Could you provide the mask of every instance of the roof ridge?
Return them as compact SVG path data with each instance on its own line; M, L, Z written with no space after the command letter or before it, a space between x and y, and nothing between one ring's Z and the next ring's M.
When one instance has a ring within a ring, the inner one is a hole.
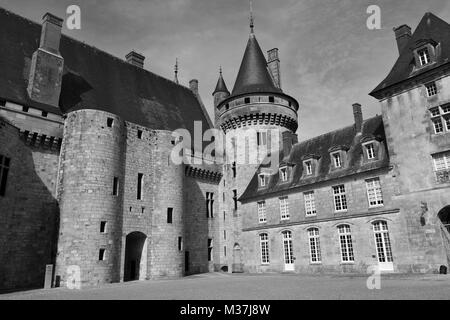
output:
M85 42L63 33L61 33L61 37L63 37L67 39L83 45L108 56L122 63L130 65L128 62L104 50L98 48L93 45L89 44ZM161 79L172 83L176 85L193 93L191 89L185 85L179 84L168 78L166 78L146 69L135 67L139 70L138 73L143 71L151 74ZM20 15L1 6L0 5L0 10L2 10L9 14L14 16L29 23L42 27L41 24L29 18Z
M350 125L337 129L318 135L306 140L303 140L296 144L294 145L296 146L300 146L325 136L330 135L337 132L352 128L354 127L354 123L353 125ZM376 116L369 118L365 119L363 122L363 127L366 122L373 120L377 118L382 118L382 115L376 115Z

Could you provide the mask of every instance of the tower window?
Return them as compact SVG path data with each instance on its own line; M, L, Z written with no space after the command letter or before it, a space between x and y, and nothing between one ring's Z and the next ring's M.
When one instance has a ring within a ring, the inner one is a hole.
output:
M48 113L46 111L42 111L42 117L48 117Z
M22 107L22 112L28 113L27 112L29 111L29 107L25 106Z
M233 178L236 178L237 174L236 167L236 162L233 162L232 165Z
M106 233L107 227L107 222L105 221L101 221L100 226L100 233Z
M427 95L429 97L431 97L437 94L437 87L435 82L431 83L426 85Z
M274 103L275 101L275 100L274 96L269 96L269 101L270 103Z
M424 48L424 49L418 51L419 61L420 59L420 65L423 66L429 64L431 61L429 52L428 48Z
M111 128L113 126L114 120L111 118L107 118L107 127Z
M118 196L119 194L119 179L118 177L114 177L113 180L113 196Z
M106 257L106 249L103 248L99 250L99 261L105 261Z
M206 195L206 214L207 218L214 218L214 214L213 210L214 204L214 193L207 192Z
M212 261L212 255L213 245L213 241L212 239L208 239L208 261Z
M138 139L142 139L143 135L143 131L141 130L139 130L138 129L137 134Z
M251 102L250 98L245 98L244 101L245 104L250 104L250 100Z
M267 144L267 132L257 132L257 145L260 146L266 146Z
M142 196L143 182L143 178L144 178L143 174L139 173L138 175L137 192L137 200L142 200Z
M5 196L6 192L7 179L10 166L10 158L0 155L0 196Z
M168 208L167 211L167 222L168 224L172 224L173 222L173 208Z
M178 250L181 251L183 250L183 239L182 237L178 237Z
M234 208L235 212L238 208L237 194L237 190L233 190L233 194Z

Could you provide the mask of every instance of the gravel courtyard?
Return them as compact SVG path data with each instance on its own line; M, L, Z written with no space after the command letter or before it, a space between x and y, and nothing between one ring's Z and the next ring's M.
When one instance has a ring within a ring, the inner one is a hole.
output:
M0 299L29 300L54 300L58 299L69 300L119 299L186 300L276 300L342 299L374 299L381 300L404 299L450 299L450 275L390 275L382 276L380 290L369 290L366 285L367 277L363 276L342 276L332 275L310 276L290 274L267 274L263 275L231 274L212 273L187 277L179 280L164 280L140 282L133 282L107 285L96 288L89 288L81 290L56 289L48 290L37 290L0 295Z

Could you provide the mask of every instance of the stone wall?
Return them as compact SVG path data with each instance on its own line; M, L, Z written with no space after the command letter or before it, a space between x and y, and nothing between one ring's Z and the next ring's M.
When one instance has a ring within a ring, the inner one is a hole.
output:
M5 198L0 196L0 262L0 289L40 288L44 286L45 268L46 264L53 264L56 253L56 241L59 211L58 205L55 199L55 191L59 150L28 146L19 136L19 129L0 119L0 154L11 159Z

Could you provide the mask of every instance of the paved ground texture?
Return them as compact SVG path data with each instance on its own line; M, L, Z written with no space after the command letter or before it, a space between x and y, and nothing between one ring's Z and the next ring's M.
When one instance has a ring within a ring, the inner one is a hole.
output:
M96 288L90 288L79 290L70 290L61 288L48 290L37 290L0 295L0 299L29 300L107 300L111 299L120 300L130 299L137 300L145 299L158 300L300 300L321 299L330 300L349 299L353 300L360 299L392 300L403 299L450 299L450 275L387 275L381 277L381 290L368 290L366 276L342 276L332 275L310 276L290 274L270 274L258 275L213 273L187 277L179 280L165 280L111 284Z

